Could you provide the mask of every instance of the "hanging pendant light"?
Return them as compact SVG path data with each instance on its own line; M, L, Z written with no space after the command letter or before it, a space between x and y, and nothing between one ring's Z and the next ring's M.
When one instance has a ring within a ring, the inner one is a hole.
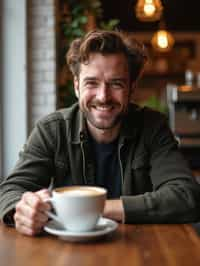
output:
M167 31L164 29L160 30L158 30L153 36L151 42L153 48L159 52L169 52L172 48L174 44L174 39L171 33Z
M161 1L159 0L138 0L138 1L135 8L136 14L136 18L137 16L138 20L146 22L151 22L159 20L162 14L163 7Z

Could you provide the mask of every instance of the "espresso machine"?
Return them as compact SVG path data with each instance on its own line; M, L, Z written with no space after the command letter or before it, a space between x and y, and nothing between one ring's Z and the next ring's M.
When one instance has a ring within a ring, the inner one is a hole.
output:
M185 85L179 86L172 84L167 84L167 102L169 114L169 122L170 126L176 137L179 143L181 151L188 161L192 169L200 169L200 88L189 85Z

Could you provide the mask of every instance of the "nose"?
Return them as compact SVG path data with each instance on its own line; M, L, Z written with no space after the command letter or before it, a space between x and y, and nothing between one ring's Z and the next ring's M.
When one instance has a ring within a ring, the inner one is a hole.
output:
M96 98L100 101L104 102L110 97L109 86L105 83L103 83L98 89L97 91Z

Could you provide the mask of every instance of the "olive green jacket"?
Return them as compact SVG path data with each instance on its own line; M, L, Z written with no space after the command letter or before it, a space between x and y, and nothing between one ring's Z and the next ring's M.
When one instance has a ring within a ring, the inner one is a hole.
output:
M158 112L145 108L140 108L135 105L130 105L128 113L123 121L119 139L118 152L122 182L122 197L125 213L125 223L178 223L193 222L199 219L200 190L199 186L195 181L186 163L178 150L177 143L168 126L166 118ZM78 184L83 185L95 185L95 172L93 156L90 150L85 122L77 104L70 108L61 110L49 115L37 123L23 149L20 153L19 159L14 170L0 185L0 218L6 223L6 214L13 210L17 202L25 191L36 191L49 185L51 177L53 177L55 187Z

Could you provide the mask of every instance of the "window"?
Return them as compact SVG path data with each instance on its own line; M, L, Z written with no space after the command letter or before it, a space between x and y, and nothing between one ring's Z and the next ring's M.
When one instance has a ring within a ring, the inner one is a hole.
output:
M2 1L0 1L0 179L1 181L2 171L3 173L2 166L3 168L2 155L2 137L3 133L2 128L2 110L3 112L2 107L2 66L1 68L2 64L2 12L1 14L2 10Z
M0 149L0 176L7 176L13 168L18 158L18 154L22 147L26 139L27 134L27 117L26 104L27 100L26 81L26 17L26 0L22 0L18 1L14 0L0 0L0 19L2 20L0 24L0 81Z

